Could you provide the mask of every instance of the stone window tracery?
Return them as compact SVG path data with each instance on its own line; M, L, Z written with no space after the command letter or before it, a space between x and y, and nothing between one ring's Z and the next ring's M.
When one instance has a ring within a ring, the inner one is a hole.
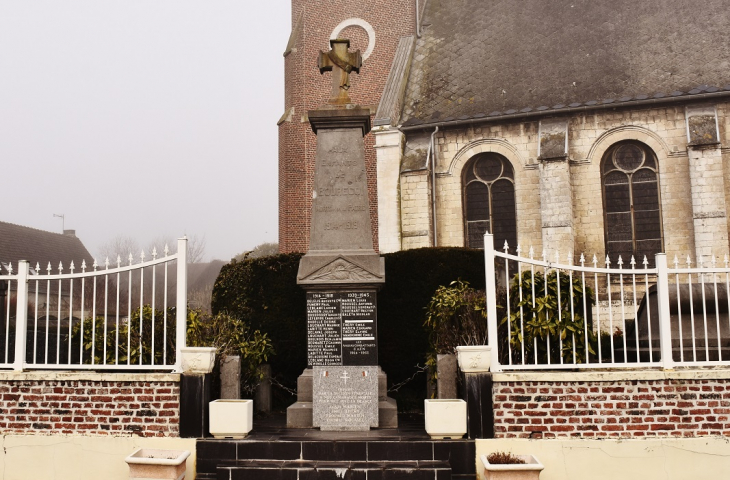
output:
M613 264L617 262L620 254L625 265L629 264L631 256L635 257L637 268L641 268L644 256L648 259L650 266L654 266L654 255L663 251L657 158L653 151L641 142L625 141L614 145L605 152L601 165L603 196L606 252Z
M472 248L483 248L483 234L488 231L494 235L494 244L496 249L501 250L506 240L512 251L517 245L516 211L515 204L514 169L505 157L495 153L490 152L477 154L466 165L463 176L463 190L466 246Z

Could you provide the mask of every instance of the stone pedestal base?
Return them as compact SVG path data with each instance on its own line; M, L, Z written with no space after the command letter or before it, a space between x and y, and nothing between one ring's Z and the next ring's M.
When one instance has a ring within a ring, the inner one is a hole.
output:
M465 389L464 393L467 404L467 415L468 421L467 426L469 439L486 438L494 438L494 417L492 391L493 387L492 377L490 373L464 373L464 381Z
M304 370L303 374L297 379L297 402L287 408L287 428L313 428L313 370L310 368ZM395 400L387 396L387 376L381 369L378 375L378 411L379 423L378 428L397 428L398 424L397 409L397 404Z
M209 403L212 399L212 373L206 374L185 374L181 375L180 395L180 420L179 433L181 438L198 438L210 436L208 425L209 419Z
M457 378L458 372L456 355L452 354L439 354L437 357L437 399L457 399Z

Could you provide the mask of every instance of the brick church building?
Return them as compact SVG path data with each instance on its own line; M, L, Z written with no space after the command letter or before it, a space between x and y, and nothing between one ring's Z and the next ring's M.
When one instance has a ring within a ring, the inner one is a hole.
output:
M371 110L373 129L365 138L367 169L374 242L381 253L428 246L480 246L483 233L491 230L498 245L533 247L536 251L560 249L612 257L652 257L655 252L706 258L728 254L728 203L730 199L730 122L730 38L725 31L730 15L723 0L616 2L526 0L522 2L414 0L313 2L292 0L292 33L285 53L286 109L279 123L280 250L284 252L307 251L316 137L307 122L307 111L326 102L331 80L316 67L317 52L328 49L329 38L350 38L352 50L361 50L364 60L360 75L351 75L353 101Z

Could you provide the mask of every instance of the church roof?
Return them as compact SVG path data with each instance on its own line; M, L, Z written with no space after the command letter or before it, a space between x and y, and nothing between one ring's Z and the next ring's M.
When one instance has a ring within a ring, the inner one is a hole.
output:
M17 272L18 260L28 260L32 270L39 262L42 273L46 273L47 266L50 261L54 274L58 271L59 262L63 263L65 273L73 260L77 271L81 270L81 264L84 259L90 269L94 260L79 238L72 234L60 234L36 229L5 222L0 222L0 262L2 262L2 273L6 273L7 264L11 264L14 272Z
M401 123L410 126L529 113L550 113L572 108L584 108L634 102L660 101L675 97L697 97L730 94L730 36L726 32L730 17L726 0L641 0L598 1L594 0L428 0L422 20L422 36L417 39L404 99Z

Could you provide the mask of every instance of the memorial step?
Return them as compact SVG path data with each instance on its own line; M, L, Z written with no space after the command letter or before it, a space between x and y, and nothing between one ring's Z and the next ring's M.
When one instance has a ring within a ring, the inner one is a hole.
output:
M397 480L452 480L451 469L447 461L432 461L428 460L360 462L352 461L317 461L247 460L237 462L231 465L218 465L216 480Z
M328 478L332 469L340 468L342 472L352 471L347 478L369 480L385 478L416 478L463 480L474 480L476 476L476 460L475 443L471 440L431 440L426 437L413 438L410 434L391 430L400 434L389 437L333 439L307 439L305 434L300 437L271 435L264 439L223 440L215 439L199 439L197 443L196 476L199 480L263 478ZM299 477L278 476L273 467L288 469L283 475L290 475L298 469L306 468ZM416 470L423 471L428 467L432 476L420 477L426 473L418 473L410 477L406 471L420 465ZM254 467L259 468L258 473L243 473L242 470L250 470ZM433 469L446 467L450 468L448 474ZM311 435L322 435L326 432L310 430ZM320 466L323 473L310 477ZM276 476L244 476L262 474L267 472ZM386 476L378 476L379 472L392 471ZM369 470L365 477L360 470ZM397 470L402 476L392 476ZM369 432L371 436L380 432ZM221 469L229 474L221 473Z

